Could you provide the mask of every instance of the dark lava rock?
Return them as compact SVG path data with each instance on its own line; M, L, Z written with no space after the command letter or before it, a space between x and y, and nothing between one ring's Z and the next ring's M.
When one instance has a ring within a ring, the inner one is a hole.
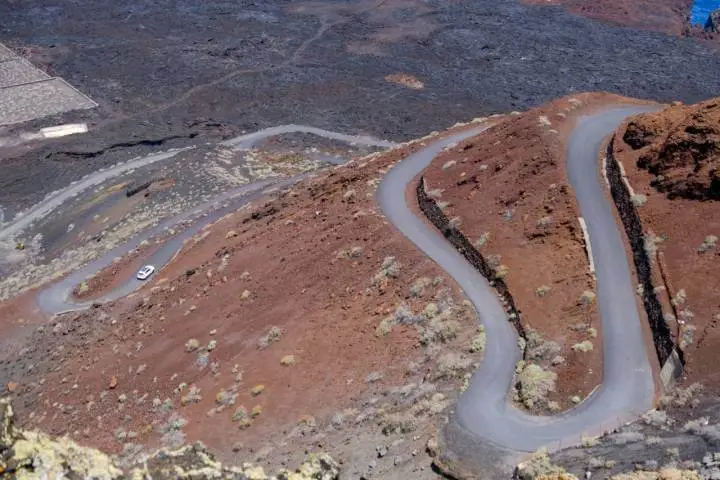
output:
M707 20L704 28L708 31L716 33L720 33L720 9L716 9L710 13Z

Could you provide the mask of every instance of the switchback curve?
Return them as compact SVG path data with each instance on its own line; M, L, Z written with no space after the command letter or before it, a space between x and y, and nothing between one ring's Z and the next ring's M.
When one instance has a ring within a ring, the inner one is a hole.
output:
M471 379L469 387L460 397L456 411L458 423L480 440L510 451L529 452L542 447L557 448L579 443L583 435L597 435L632 419L651 408L654 394L654 380L644 341L644 335L622 237L603 189L597 162L603 140L628 116L658 109L653 106L627 106L612 108L580 119L570 137L567 148L567 171L581 211L588 226L597 280L597 299L600 309L603 340L603 384L578 407L556 416L533 416L514 407L508 399L516 363L521 357L516 335L497 296L484 277L434 229L414 215L406 203L405 192L410 182L424 169L442 149L482 132L483 126L438 140L403 160L385 176L378 189L377 198L384 214L405 236L453 277L473 304L485 329L487 341L483 361Z

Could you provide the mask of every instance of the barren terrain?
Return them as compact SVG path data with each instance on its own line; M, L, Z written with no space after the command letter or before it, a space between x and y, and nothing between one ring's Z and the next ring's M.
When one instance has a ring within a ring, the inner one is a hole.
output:
M62 315L35 332L27 344L3 355L1 381L19 383L13 392L18 410L29 419L27 424L127 455L160 445L202 439L223 458L257 458L272 465L293 459L312 444L346 458L349 470L360 474L389 468L399 475L425 464L428 472L412 474L414 479L430 473L429 459L411 462L433 434L437 415L448 409L474 363L480 360L484 343L474 310L463 302L463 296L441 270L394 232L378 213L372 194L383 171L419 144L366 158L336 169L265 202L225 218L191 241L177 259L159 274L152 285L125 299L79 314ZM393 459L376 460L378 445L393 452Z
M225 462L256 461L270 470L299 463L307 450L324 451L339 459L347 475L369 478L436 478L431 466L438 431L483 354L485 338L476 314L452 280L396 231L379 212L374 197L377 184L393 163L423 146L425 139L332 168L221 219L188 242L179 256L142 289L124 299L78 313L61 315L42 325L27 295L2 304L3 330L17 339L0 356L0 381L14 401L22 426L59 434L118 454L125 463L157 448L202 440ZM603 93L568 97L527 113L492 118L489 130L442 153L425 173L429 190L456 225L503 274L529 332L526 357L556 375L555 390L518 389L518 402L535 411L550 412L574 406L601 381L600 332L591 292L594 288L573 198L564 173L564 141L577 117L609 103L634 102ZM711 432L687 430L672 431L663 411L598 442L596 450L553 457L575 473L590 465L610 473L625 470L636 454L649 470L660 465L656 459L618 446L661 436L671 445L683 441L692 449L678 456L695 460ZM686 354L691 378L706 383L707 405L713 405L714 382L699 353ZM635 136L646 141L669 134L676 122L659 117ZM136 258L131 255L100 275L91 293L98 294L113 275L132 271ZM663 400L676 419L695 416L672 398ZM690 133L700 146L716 134L702 128ZM547 378L527 375L524 384L545 387ZM649 191L640 211L665 196ZM686 307L703 312L702 303L694 304L688 288ZM678 118L699 120L696 111L682 111ZM663 188L679 187L668 173ZM714 465L676 464L682 467L713 469ZM713 103L704 117L713 125ZM617 147L620 158L630 147Z
M661 34L622 28L543 6L527 5L519 1L463 0L448 2L389 1L317 2L251 4L247 2L211 4L186 0L168 5L140 0L119 3L112 1L47 2L33 1L0 4L0 39L52 73L60 76L101 104L97 110L52 117L8 130L29 129L71 121L88 121L89 134L4 150L0 164L0 206L8 219L51 192L92 171L144 153L224 138L278 124L299 123L350 133L364 133L393 140L410 139L453 123L488 114L523 110L574 92L602 90L645 99L693 102L707 97L720 89L717 55L700 45Z
M583 399L602 381L602 336L595 298L595 280L591 270L574 194L568 184L565 168L565 141L577 117L607 103L620 104L631 100L605 95L579 95L561 100L516 116L509 116L483 135L465 142L439 156L425 173L427 188L462 233L469 238L507 284L521 313L521 322L528 335L525 358L528 364L538 364L552 377L558 377L548 397L529 398L531 406L542 411L556 411L569 408ZM521 400L534 396L520 391Z
M688 28L692 0L661 0L657 1L641 0L527 0L531 3L542 5L560 5L572 12L592 19L626 26L639 29L663 32L678 36L682 35Z
M720 279L717 273L718 252L717 239L720 234L720 215L718 211L718 168L720 156L720 103L715 99L696 105L671 107L660 113L639 117L617 131L616 155L626 170L629 182L636 195L634 200L645 231L645 246L652 260L658 294L664 307L665 319L685 354L687 381L697 381L714 389L719 385L716 356L719 338L717 327L720 317L720 304L717 297Z
M308 452L320 452L333 478L424 480L437 479L442 460L432 464L458 401L488 349L482 320L455 282L383 217L376 196L378 183L394 165L435 138L484 125L488 131L444 150L422 174L429 194L452 221L447 230L466 235L506 285L520 313L522 362L517 362L511 401L534 414L551 415L579 405L603 382L602 338L593 276L577 206L565 172L566 140L580 116L612 104L676 102L661 113L639 117L618 129L613 153L622 162L643 226L657 294L686 368L677 390L660 392L657 410L601 438L583 438L583 447L534 457L521 471L521 478L573 478L587 468L602 476L637 469L620 480L720 478L718 436L716 351L720 348L718 288L720 169L720 102L684 106L720 92L718 51L686 38L689 0L550 0L433 0L256 2L11 0L0 4L0 39L42 70L65 79L100 104L98 109L72 112L0 129L0 231L18 221L27 224L0 238L0 395L11 398L21 429L36 429L105 450L123 468L136 465L159 447L174 448L201 440L224 463L254 462L271 471L300 464ZM188 231L181 252L130 296L75 312L46 316L35 299L43 287L132 239L147 241L73 288L74 299L92 303L120 285L166 240L204 217L211 225ZM379 139L372 147L300 133L281 134L252 144L227 140L268 127L293 123ZM226 195L258 180L294 178L303 179L236 210ZM59 139L3 143L2 139L65 122L88 122L89 132ZM23 442L10 427L8 402L0 401L0 477L6 474L11 443ZM53 193L99 173L102 178L36 218L32 211ZM108 171L151 154L164 158L111 176ZM405 193L410 206L421 217L414 183ZM493 467L500 459L474 451L472 456ZM208 465L204 447L187 447Z

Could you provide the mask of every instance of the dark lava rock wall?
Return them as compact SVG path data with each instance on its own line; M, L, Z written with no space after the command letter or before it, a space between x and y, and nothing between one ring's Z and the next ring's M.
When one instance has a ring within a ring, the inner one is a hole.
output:
M496 276L495 272L488 264L483 256L460 231L452 227L447 217L434 200L426 194L424 177L421 177L416 189L418 203L421 210L432 224L442 233L461 255L465 257L472 266L486 278L499 294L510 321L523 339L527 339L525 330L520 320L520 313L515 305L514 299L503 279Z
M632 250L634 263L640 284L643 286L643 303L648 319L652 334L657 356L662 366L669 357L675 346L669 329L663 317L662 307L655 293L652 277L651 262L644 246L644 233L641 220L632 202L630 194L623 181L620 167L614 155L614 136L607 147L607 155L606 170L612 196L622 221Z

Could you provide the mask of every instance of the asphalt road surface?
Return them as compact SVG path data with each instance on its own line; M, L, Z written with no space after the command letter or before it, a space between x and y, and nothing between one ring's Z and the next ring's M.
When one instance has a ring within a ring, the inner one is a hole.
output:
M402 161L387 174L379 186L377 198L385 215L404 235L455 279L475 306L488 338L484 358L471 380L469 387L459 400L456 411L459 423L478 438L500 448L528 453L542 447L557 448L579 443L583 435L597 435L635 417L651 408L654 391L653 377L644 342L644 336L622 237L603 189L597 161L603 140L628 116L656 108L634 106L613 108L580 120L570 138L567 148L568 174L583 216L587 223L596 270L597 294L601 316L603 341L603 383L593 394L577 407L557 416L533 416L514 407L508 398L516 362L521 359L516 332L508 320L496 293L481 274L459 254L441 234L411 212L405 201L405 193L409 182L426 167L443 148L482 132L482 127L436 141Z
M158 271L172 259L182 247L186 240L223 216L266 194L268 189L289 185L300 179L298 177L282 182L262 181L240 187L224 194L219 198L180 215L166 220L137 236L130 241L111 250L102 256L38 293L37 300L39 307L46 313L55 314L84 309L95 303L101 303L114 300L130 294L142 285L151 281ZM77 302L72 299L72 290L88 277L111 265L115 258L121 257L139 246L141 242L163 233L170 229L181 228L182 222L197 216L201 217L179 233L172 236L143 263L154 265L157 271L148 281L138 281L134 274L121 285L102 297L83 302ZM202 213L209 210L211 213Z
M405 192L412 179L423 170L442 149L483 131L487 127L478 127L434 142L396 165L384 178L379 187L377 198L385 215L400 231L455 279L475 306L488 338L484 358L457 406L457 415L461 425L480 439L506 449L529 452L543 446L557 446L577 444L583 435L595 435L633 418L651 408L654 391L653 376L647 355L630 272L621 235L599 178L597 160L603 139L627 116L656 108L634 106L613 108L580 120L570 138L567 146L568 176L588 227L597 276L597 292L602 324L604 364L603 384L580 405L563 414L551 417L533 416L515 408L508 399L516 363L521 357L516 334L491 286L439 233L413 214L406 203ZM54 313L85 308L94 302L77 303L69 299L72 289L85 278L110 264L114 258L135 248L141 241L182 220L176 217L161 224L39 293L37 302L45 312ZM171 260L186 239L225 214L266 193L266 189L288 186L297 181L296 177L276 183L264 182L245 186L223 195L223 205L168 241L146 262L161 267ZM133 277L117 289L95 302L112 300L131 293L143 283ZM247 147L260 138L251 134L233 144ZM269 129L268 136L288 132L281 129ZM195 214L210 206L197 207Z
M156 275L182 248L184 241L225 215L267 194L271 189L289 187L307 175L300 175L288 179L260 181L233 189L189 211L166 220L107 253L38 293L37 302L43 312L55 314L85 309L96 303L108 302L130 294L148 281L137 280L134 274L121 285L102 297L83 302L77 302L72 299L72 290L85 279L112 264L115 258L123 256L139 246L141 242L163 233L170 229L181 229L182 231L166 240L162 246L143 263L156 266ZM0 238L16 234L36 220L59 206L66 200L73 197L91 186L97 185L132 168L136 168L172 158L177 154L177 150L139 158L96 173L50 196L45 200L32 208L24 215L0 231ZM283 125L240 136L222 143L242 149L250 149L259 141L269 137L290 133L308 133L354 145L374 146L386 148L393 147L394 143L365 136L349 135L301 125ZM199 216L199 218L183 229L181 225ZM334 158L334 163L339 163L340 159Z
M129 160L97 171L88 175L64 188L52 193L29 209L7 224L0 227L0 239L11 238L20 233L34 222L48 214L68 200L78 195L89 188L96 186L127 171L150 165L157 162L173 159L178 153L188 150L194 147L188 147L180 149L175 149ZM221 145L231 146L245 150L253 148L257 142L267 138L283 134L294 133L308 133L334 140L343 141L351 145L373 146L387 148L394 146L393 142L373 138L373 137L344 134L313 127L300 125L281 125L246 134L221 142ZM343 163L343 159L328 156L326 160L330 163L339 164Z

